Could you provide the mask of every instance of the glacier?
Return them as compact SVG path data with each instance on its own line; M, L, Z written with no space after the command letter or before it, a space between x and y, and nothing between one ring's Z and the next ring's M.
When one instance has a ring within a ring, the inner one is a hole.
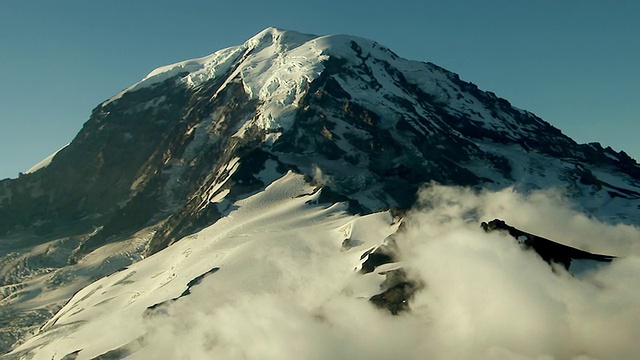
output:
M599 359L634 359L639 352L634 340L640 333L638 281L640 166L626 154L597 144L578 144L542 119L436 65L403 59L374 41L346 35L315 36L270 27L240 45L153 70L145 78L97 106L75 139L39 167L16 179L0 181L0 345L7 359L181 358L318 359L332 358ZM574 248L617 256L609 265L585 271L555 266L506 236L483 232L479 223L495 218Z

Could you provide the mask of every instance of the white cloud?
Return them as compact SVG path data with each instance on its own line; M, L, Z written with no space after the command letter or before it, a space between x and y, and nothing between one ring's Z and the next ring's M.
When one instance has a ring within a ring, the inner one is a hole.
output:
M640 231L632 226L603 224L574 211L557 191L533 193L525 196L507 189L499 192L476 192L466 189L433 185L420 194L421 207L412 212L408 220L406 236L400 244L409 266L416 268L427 285L426 290L417 295L412 305L417 316L430 317L436 335L441 338L435 358L446 358L453 353L453 358L475 359L501 358L552 359L592 358L603 359L634 359L640 355L640 347L634 339L640 338L640 291L636 285L640 279L640 258L638 254ZM517 227L566 243L626 257L586 277L578 279L558 268L554 271L533 252L522 251L510 237L494 233L486 234L478 230L478 221L500 218Z
M270 250L269 259L274 266L264 268L274 272L277 288L233 293L231 288L216 285L216 273L210 276L188 296L177 301L168 310L171 316L158 316L146 320L148 346L132 358L235 359L513 359L531 360L569 359L580 360L603 359L637 359L640 354L640 270L640 231L633 226L604 224L580 214L556 191L520 195L509 189L497 192L477 192L467 189L434 185L421 192L419 204L407 217L405 231L397 238L404 264L413 276L419 276L427 286L411 300L411 313L393 316L370 305L367 300L342 290L362 277L358 273L344 277L345 265L327 250L313 252L321 257L312 258L299 252L287 253L285 248ZM501 218L518 228L592 251L625 256L602 269L580 278L573 277L560 268L553 270L533 252L523 251L515 241L498 233L483 233L478 222ZM220 296L227 299L222 305L216 301Z
M314 184L318 186L331 185L333 182L333 177L330 175L325 174L320 167L315 164L313 164L312 169L312 180Z

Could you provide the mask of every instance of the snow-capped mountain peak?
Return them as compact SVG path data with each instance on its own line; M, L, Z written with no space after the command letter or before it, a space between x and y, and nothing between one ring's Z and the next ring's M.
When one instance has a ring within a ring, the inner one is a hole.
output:
M257 285L262 279L285 298L294 299L305 323L321 320L342 331L351 327L332 311L337 298L341 305L362 298L394 314L410 309L411 297L424 289L423 279L438 282L427 274L416 276L402 264L413 255L397 237L416 240L411 229L429 223L476 221L472 231L479 231L479 213L520 225L505 217L518 201L539 201L539 192L559 193L585 216L616 224L633 236L626 226L638 225L637 210L640 205L640 167L631 157L596 144L579 145L548 123L434 64L403 59L375 41L344 35L318 36L268 28L240 45L153 70L145 78L96 107L77 137L44 165L17 179L0 182L1 305L8 318L4 349L49 320L36 336L13 353L18 356L89 358L101 355L144 357L147 328L138 327L116 339L88 344L93 329L108 325L110 313L122 323L161 315L172 304L193 304L184 298L195 285L193 300L200 289L215 289L215 278L226 291L245 291L234 282L234 276L241 276L263 295L270 290ZM436 212L442 202L447 210L412 223L400 219L406 213ZM526 257L520 259L540 271L550 269ZM459 193L472 200L472 207L450 197ZM234 295L222 296L217 306L231 306ZM300 274L290 268L304 267L308 259L312 273ZM510 204L493 208L486 198L498 203L516 197ZM377 309L365 310L365 318L377 318ZM498 247L512 255L518 244ZM527 220L536 213L522 204ZM553 238L536 228L527 228L530 232ZM317 274L334 274L331 283ZM311 284L322 284L320 291L310 290ZM214 308L215 320L225 316ZM162 339L151 335L155 346ZM279 260L265 260L263 253ZM80 345L69 339L83 339Z
M123 94L156 84L176 76L181 76L180 82L191 87L196 87L208 81L223 77L227 79L218 90L222 90L230 81L241 81L245 91L250 99L259 101L264 104L261 114L252 123L265 130L270 131L289 128L291 123L289 107L295 107L310 83L321 73L322 67L321 62L325 57L321 56L323 51L322 43L312 41L319 37L273 28L268 28L246 41L243 45L227 48L201 58L184 61L158 68L149 73L145 78L108 101L104 105L120 98Z

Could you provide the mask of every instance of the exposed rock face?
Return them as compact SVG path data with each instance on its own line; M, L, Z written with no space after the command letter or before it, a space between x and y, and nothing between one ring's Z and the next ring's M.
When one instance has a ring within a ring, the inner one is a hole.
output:
M488 222L481 223L481 227L487 232L496 231L505 231L519 242L526 249L530 249L536 252L543 259L550 264L561 264L566 270L570 270L573 261L588 260L601 263L609 263L615 259L614 256L595 254L565 245L518 229L507 224L498 218Z
M214 74L204 74L188 62L154 71L147 79L96 108L76 139L57 155L50 166L15 180L5 180L0 188L0 232L6 233L27 227L44 235L55 231L76 232L101 227L78 255L102 245L108 238L130 234L146 226L166 221L150 251L158 250L196 228L218 219L218 209L210 207L210 199L226 188L236 197L258 189L265 184L254 176L270 162L281 172L291 168L312 175L319 169L329 179L333 190L357 200L365 211L391 207L410 208L416 188L426 182L499 187L514 184L527 188L565 186L580 200L582 196L639 200L640 194L637 185L640 169L630 157L595 144L579 145L547 123L528 112L513 108L507 101L461 80L458 76L432 64L404 61L382 46L367 40L342 36L316 37L268 29L224 57L220 54L199 61ZM274 59L289 59L296 51L316 59L307 58L315 72L288 68L289 78L301 77L294 86L277 77L288 64L268 63ZM598 172L617 173L616 185L599 178ZM274 76L267 79L249 72L258 65ZM269 101L265 97L276 97L285 91L292 99ZM263 117L277 113L287 120ZM254 88L265 94L251 94Z
M408 209L414 203L416 190L427 181L492 188L515 186L522 190L552 187L563 187L587 212L608 220L639 223L635 214L640 203L640 167L631 157L596 144L580 145L532 113L512 107L509 102L464 81L455 74L433 64L405 60L373 41L347 36L321 37L268 28L242 45L218 51L212 55L160 68L138 83L97 107L72 143L56 155L49 166L16 179L0 181L0 234L3 244L0 260L8 264L2 274L0 286L9 286L78 262L94 250L134 238L142 243L127 255L119 267L158 251L227 214L233 201L260 190L289 169L307 175L326 190L322 196L350 202L352 211L367 212L390 208ZM41 254L43 265L29 265L19 273L12 265L30 262L33 246L52 246ZM118 270L105 267L103 274Z

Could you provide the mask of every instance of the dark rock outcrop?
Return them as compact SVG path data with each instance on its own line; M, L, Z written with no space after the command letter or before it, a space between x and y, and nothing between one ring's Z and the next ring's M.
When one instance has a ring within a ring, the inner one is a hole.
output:
M481 226L486 232L497 231L504 231L514 238L526 249L530 249L536 252L543 259L550 264L556 263L561 265L568 271L573 260L589 260L606 263L613 261L617 257L608 255L595 254L559 243L518 229L507 224L503 220L497 219L487 222L482 222Z

